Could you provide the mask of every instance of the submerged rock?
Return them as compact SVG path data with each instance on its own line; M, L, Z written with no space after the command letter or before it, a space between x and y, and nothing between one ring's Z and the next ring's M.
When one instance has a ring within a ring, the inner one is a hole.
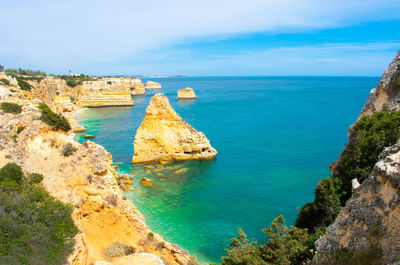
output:
M177 95L178 99L196 99L197 97L195 93L192 88L188 87L187 87L183 89L182 89L177 92Z
M93 135L86 134L85 136L84 134L84 138L87 139L93 139L97 137Z
M140 183L142 186L151 187L153 186L152 180L148 178L144 177L140 180Z
M217 151L211 147L210 142L203 133L196 130L182 119L174 110L171 106L167 97L159 93L152 98L148 107L147 106L145 117L135 136L134 147L134 155L132 159L132 164L154 162L164 160L174 161L185 160L202 160L213 159L217 155Z

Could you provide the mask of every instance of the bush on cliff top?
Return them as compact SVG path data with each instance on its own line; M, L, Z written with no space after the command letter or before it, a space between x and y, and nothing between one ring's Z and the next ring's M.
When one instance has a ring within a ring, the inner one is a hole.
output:
M0 78L0 82L1 82L6 85L10 85L10 84L9 80L8 80L4 78L2 78L1 80Z
M32 88L32 86L28 83L27 82L20 78L16 78L16 79L18 83L18 85L22 91L23 90L30 91Z
M42 112L40 119L47 124L51 126L55 129L59 129L63 130L67 132L71 129L70 125L67 120L63 115L54 113L46 104L40 102L39 107L39 108Z
M4 112L9 113L11 113L18 114L22 112L22 109L20 105L14 103L4 102L2 103L1 104L1 108Z
M25 177L20 166L14 163L10 163L0 169L0 264L25 264L34 265L49 264L47 265L65 264L67 256L73 251L74 242L73 238L78 231L71 218L72 207L61 202L52 197L39 183L42 178L40 174L30 174L28 179Z

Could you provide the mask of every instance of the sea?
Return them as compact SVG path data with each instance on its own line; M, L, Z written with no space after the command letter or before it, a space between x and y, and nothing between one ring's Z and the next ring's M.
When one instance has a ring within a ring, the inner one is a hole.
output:
M330 176L329 164L336 160L347 141L348 127L355 122L372 89L379 81L379 77L181 77L177 78L154 78L150 80L161 83L162 89L158 91L147 90L145 96L133 97L135 105L130 107L89 108L77 115L80 124L87 128L87 134L95 135L97 139L90 139L103 146L112 154L114 163L118 164L120 174L128 174L133 170L138 174L133 177L133 191L125 192L125 196L140 210L151 230L163 236L165 240L172 242L187 250L201 263L219 262L232 238L238 236L237 231L240 227L250 239L263 240L264 236L261 230L269 226L276 217L283 214L287 226L294 225L298 211L302 205L313 200L315 187L319 180ZM215 160L176 162L164 165L164 169L154 171L131 165L131 159L134 152L133 144L136 132L144 117L146 108L152 96L161 92L168 97L172 106L181 117L196 129L205 133L211 144L219 152ZM199 97L195 100L177 100L177 90L191 86ZM142 177L150 178L154 182L154 187L142 187L139 183ZM85 141L81 133L75 136L81 142ZM157 173L162 173L163 177L157 177ZM150 79L141 79L144 83Z

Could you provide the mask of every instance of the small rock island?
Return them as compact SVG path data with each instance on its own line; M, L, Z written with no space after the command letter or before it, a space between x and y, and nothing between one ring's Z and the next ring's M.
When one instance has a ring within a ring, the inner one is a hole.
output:
M146 110L145 117L136 133L134 144L134 155L132 159L132 164L145 163L160 161L201 160L214 159L218 152L211 146L209 141L203 133L196 130L182 119L174 110L171 106L167 97L161 93L157 93L151 100Z
M188 87L187 87L183 89L182 89L177 92L177 95L178 99L196 99L197 97L195 93L192 88Z
M151 81L147 81L146 84L145 89L148 90L158 90L162 88L161 84L157 82Z

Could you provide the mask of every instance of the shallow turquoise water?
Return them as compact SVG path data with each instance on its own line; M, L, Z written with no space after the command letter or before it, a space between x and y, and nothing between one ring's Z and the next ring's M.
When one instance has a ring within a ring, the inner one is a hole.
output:
M228 246L231 238L237 236L237 228L242 228L250 238L262 238L261 229L269 225L274 218L283 213L288 224L293 224L299 207L313 199L313 192L317 181L330 175L328 167L338 156L347 140L347 129L356 119L369 94L369 90L377 84L379 78L341 77L205 77L197 78L152 79L161 83L163 87L161 91L169 97L171 104L181 117L195 128L204 132L219 153L216 160L173 163L165 166L164 170L151 172L130 165L135 133L143 118L145 110L154 91L146 91L146 96L134 97L135 107L116 107L89 109L78 115L80 122L88 129L87 133L98 136L93 141L102 145L113 155L114 162L123 162L119 167L121 173L128 173L133 169L138 173L133 186L142 189L139 193L135 191L126 193L127 198L133 202L143 214L149 227L166 239L188 250L203 262L218 262ZM193 87L198 97L197 101L176 101L176 91L187 86ZM138 183L142 176L151 177L156 185L152 188L141 187ZM188 168L185 173L175 174L179 168ZM165 177L155 177L156 173L163 173Z

